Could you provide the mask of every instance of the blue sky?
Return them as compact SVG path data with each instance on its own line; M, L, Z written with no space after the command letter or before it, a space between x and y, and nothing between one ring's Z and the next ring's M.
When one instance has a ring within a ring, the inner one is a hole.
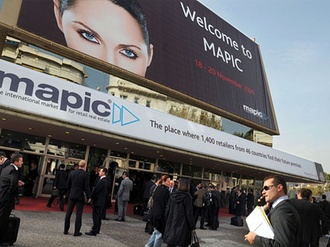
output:
M330 41L329 14L330 4L329 0L310 1L304 0L279 0L275 1L253 0L200 0L200 2L247 36L255 39L261 50L280 132L280 136L274 136L274 148L289 153L323 164L324 172L330 173L330 134L329 130L330 122L330 78L329 73Z

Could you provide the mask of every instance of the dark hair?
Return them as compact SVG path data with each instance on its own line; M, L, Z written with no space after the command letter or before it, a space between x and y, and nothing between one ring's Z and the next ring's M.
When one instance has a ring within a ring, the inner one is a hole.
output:
M20 158L24 157L20 154L14 153L11 157L11 163L18 162Z
M310 189L304 188L299 189L298 191L301 195L302 198L308 200L309 200L311 195L312 195L312 191Z
M274 185L276 186L280 184L283 186L283 190L286 195L287 195L287 186L286 182L283 177L276 175L268 175L270 176L266 176L263 181L265 181L269 179L273 179L274 181Z
M322 199L326 199L326 195L324 193L322 196Z
M6 153L2 151L0 151L0 158L1 156L6 157Z
M64 169L65 168L65 164L61 163L63 164L60 164L59 168L60 166L60 169Z
M188 180L189 179L184 178L180 178L178 184L178 185L177 191L185 192L189 192L190 190L190 184Z
M150 56L150 46L149 35L147 27L147 23L144 12L143 11L140 5L137 0L108 0L114 4L119 6L126 10L137 22L143 35L146 44L148 49L148 53ZM59 0L59 10L61 17L66 9L67 10L73 6L78 0Z
M104 167L99 167L100 171L102 169L106 176L108 173L108 169Z

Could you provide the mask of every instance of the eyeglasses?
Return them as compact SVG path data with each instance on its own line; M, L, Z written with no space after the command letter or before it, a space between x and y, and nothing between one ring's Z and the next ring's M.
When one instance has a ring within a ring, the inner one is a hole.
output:
M268 185L270 186L265 186L264 185L263 190L267 191L276 185Z

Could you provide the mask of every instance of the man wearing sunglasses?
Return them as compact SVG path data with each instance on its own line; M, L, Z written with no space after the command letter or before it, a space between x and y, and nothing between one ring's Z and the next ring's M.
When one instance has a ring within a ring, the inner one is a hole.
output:
M257 236L255 232L250 232L244 237L251 245L268 247L272 246L291 247L299 247L300 231L300 219L297 211L292 205L287 195L287 186L285 180L281 177L276 175L267 176L264 180L262 194L266 202L264 209L268 215L271 224L274 230L274 239L270 239L258 236Z

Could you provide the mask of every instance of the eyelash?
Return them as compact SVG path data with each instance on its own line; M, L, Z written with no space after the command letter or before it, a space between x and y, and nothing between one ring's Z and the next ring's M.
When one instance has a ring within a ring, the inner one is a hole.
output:
M97 39L93 34L93 33L90 32L86 30L80 29L78 30L77 31L81 37L89 42L97 44L100 44Z
M96 44L100 44L96 37L95 37L93 33L83 29L76 30L82 38L89 42ZM120 53L130 59L134 60L138 58L138 56L135 51L134 51L131 49L124 48L126 49L121 50Z
M133 59L134 60L138 58L137 54L131 49L128 49L126 48L124 49L119 52L128 58L131 59ZM134 55L132 55L127 53L131 53Z

